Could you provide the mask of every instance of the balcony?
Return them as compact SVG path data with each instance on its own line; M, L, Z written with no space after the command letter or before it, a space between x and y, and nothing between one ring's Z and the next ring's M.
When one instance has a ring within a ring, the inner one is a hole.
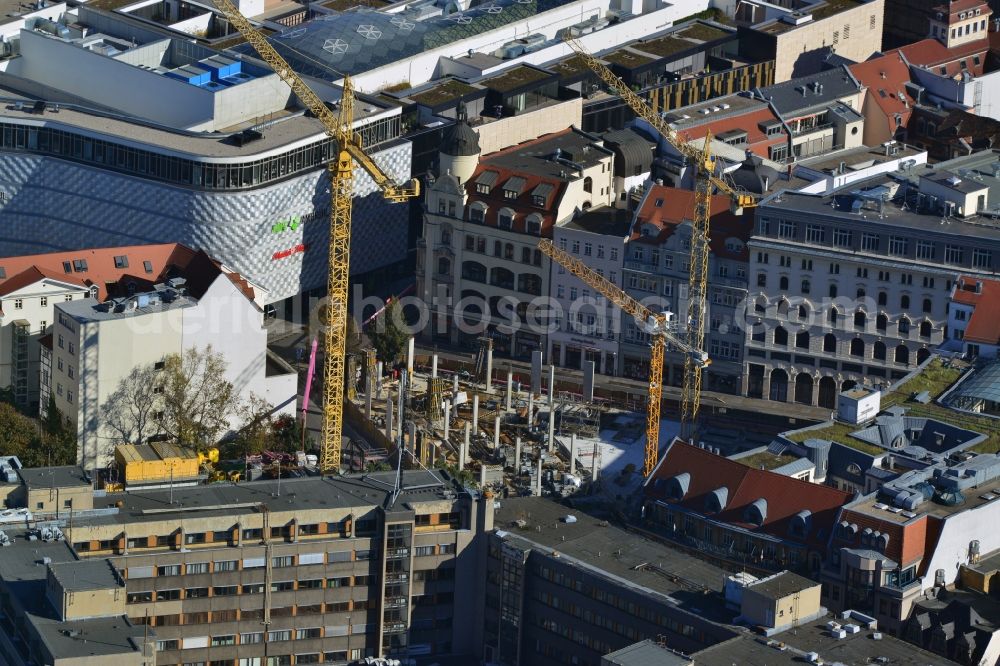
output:
M408 604L408 599L405 597L392 597L390 598L386 598L384 608L389 609L394 609L405 608Z
M408 573L392 573L385 575L385 582L390 584L395 583L404 583L408 581Z
M410 549L406 548L387 549L386 556L389 559L397 559L408 558L410 553Z

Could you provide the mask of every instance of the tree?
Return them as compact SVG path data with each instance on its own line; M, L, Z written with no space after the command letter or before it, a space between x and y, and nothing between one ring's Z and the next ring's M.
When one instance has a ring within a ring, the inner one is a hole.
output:
M77 436L75 428L71 421L60 412L56 406L54 397L50 395L45 417L42 423L42 453L47 464L56 465L64 465L75 464L77 457Z
M134 367L119 383L115 390L105 401L101 408L101 418L104 425L114 433L121 443L142 444L151 436L160 432L160 427L154 417L157 410L157 387L159 383L158 373L152 364ZM49 410L50 418L55 405L51 405ZM56 409L55 419L62 418Z
M13 405L0 401L0 450L5 455L13 455L18 457L25 466L40 466L36 458L38 453L40 434L38 425L29 418L20 413ZM45 465L44 458L40 464Z
M388 365L392 365L400 358L408 340L408 333L401 327L404 322L402 312L399 305L399 301L393 301L387 309L371 326L368 336L377 353L378 358Z
M233 440L234 452L240 456L256 454L266 450L274 450L273 421L272 415L275 407L256 394L252 394L249 398L237 408L236 414L241 424L240 428Z
M180 354L173 354L166 357L161 375L163 414L161 425L164 431L180 444L198 446L216 443L229 428L229 418L235 410L234 400L235 390L232 384L225 379L227 364L222 354L214 352L210 345L201 350L194 346Z

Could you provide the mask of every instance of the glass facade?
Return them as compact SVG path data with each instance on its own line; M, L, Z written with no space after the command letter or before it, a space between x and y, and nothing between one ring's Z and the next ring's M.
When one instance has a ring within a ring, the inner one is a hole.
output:
M336 143L331 137L318 137L313 143L265 158L229 163L215 163L165 155L151 150L144 150L51 127L35 127L6 122L0 124L0 149L7 151L27 152L85 163L143 178L206 190L243 190L267 185L323 166L335 157ZM357 129L365 146L375 146L398 138L401 130L399 115L377 120Z

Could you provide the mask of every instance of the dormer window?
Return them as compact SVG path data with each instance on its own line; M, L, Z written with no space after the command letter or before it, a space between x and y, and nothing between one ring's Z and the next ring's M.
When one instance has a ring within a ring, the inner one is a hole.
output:
M526 179L515 176L508 179L506 183L503 186L503 194L505 199L512 200L517 199L523 191L526 184Z
M476 178L476 189L477 193L487 195L491 193L492 188L496 183L499 178L499 173L495 171L485 171Z

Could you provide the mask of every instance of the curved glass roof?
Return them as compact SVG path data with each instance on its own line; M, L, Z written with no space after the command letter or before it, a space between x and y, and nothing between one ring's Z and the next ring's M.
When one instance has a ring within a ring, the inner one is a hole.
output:
M1000 361L996 361L977 370L974 374L956 387L949 398L949 402L956 407L968 409L973 408L976 402L983 400L995 403L1000 403Z
M390 14L360 7L346 12L328 14L289 28L267 39L299 73L326 79L336 78L340 75L360 73L528 18L559 5L559 0L489 0L463 12L418 20L409 12ZM243 43L237 50L253 54L252 47Z

